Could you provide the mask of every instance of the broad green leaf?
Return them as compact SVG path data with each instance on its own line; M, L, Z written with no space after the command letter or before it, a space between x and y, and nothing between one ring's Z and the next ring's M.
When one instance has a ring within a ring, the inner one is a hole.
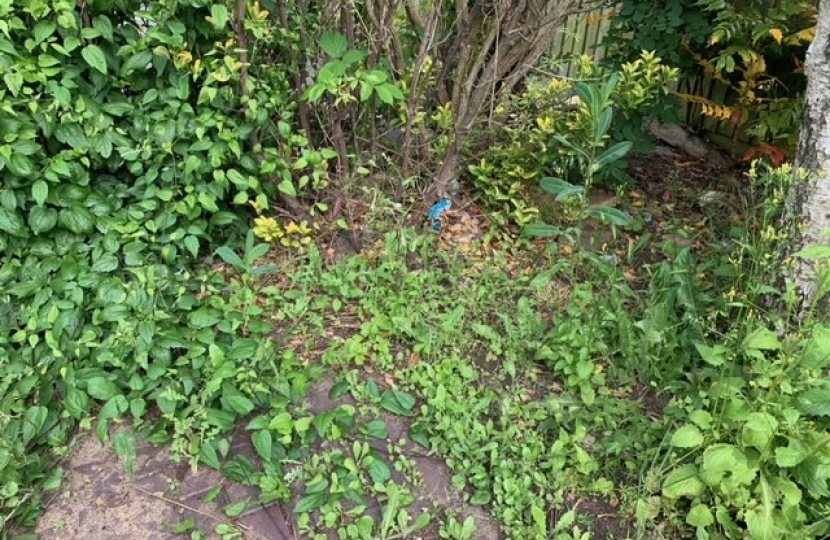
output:
M11 171L18 176L23 177L31 177L35 172L35 165L31 159L27 156L19 153L14 153L8 162L8 166Z
M400 89L395 84L389 83L382 85L389 91L392 96L394 100L401 101L405 99L405 97Z
M272 444L273 440L271 432L266 429L262 429L254 432L252 436L252 442L257 452L261 458L267 461L272 459L272 451L273 447Z
M117 386L110 380L100 376L89 379L87 383L87 393L92 397L99 400L104 401L108 400L120 393Z
M595 206L588 209L589 213L596 216L603 221L608 222L616 226L622 227L626 227L632 224L634 220L630 215L625 212L618 209L606 206Z
M255 246L246 254L246 259L249 264L253 264L266 255L270 248L271 247L267 244L262 243Z
M61 486L66 474L66 470L59 466L52 470L49 474L43 481L41 488L45 491L55 491ZM16 536L13 540L21 540L21 536ZM29 540L39 540L37 537L33 537ZM25 534L22 540L25 540Z
M209 442L205 442L201 447L199 456L202 461L210 467L216 470L221 470L221 464L219 460L219 457L213 445Z
M597 101L596 94L592 92L591 88L587 83L583 82L579 82L574 85L573 89L579 98L582 103L590 108Z
M323 84L314 84L306 90L305 96L308 101L312 103L316 103L322 97L326 90L326 86Z
M339 58L345 54L348 49L348 42L345 36L338 32L326 32L320 37L319 44L323 51L333 58Z
M689 464L680 467L672 471L665 480L663 486L663 495L668 498L673 499L678 499L682 497L694 498L699 496L703 493L705 486L698 476L696 466Z
M211 13L211 17L215 26L220 31L224 29L229 20L228 11L226 6L221 4L213 4L210 9Z
M135 398L130 401L130 412L133 417L135 421L141 420L143 418L146 411L146 401L142 398Z
M80 419L87 411L89 401L86 393L77 388L71 388L67 394L63 402L68 412L73 418Z
M627 141L618 143L604 151L596 160L593 165L595 171L599 171L608 165L620 160L628 154L632 147L632 143Z
M720 483L724 476L728 474L736 474L742 476L754 476L754 473L748 469L746 457L740 449L735 446L726 444L715 444L706 448L703 457L703 461L700 472L700 478L707 484L711 486L715 486Z
M415 404L415 398L409 394L394 388L382 394L380 403L381 407L392 413L402 416L414 416L413 408Z
M826 259L830 258L830 246L824 245L813 245L815 246L810 246L793 254L794 257L811 260L820 259Z
M17 97L22 87L23 83L23 75L18 71L9 71L3 74L3 80L6 86L13 96Z
M815 324L810 330L810 337L803 351L801 363L806 369L815 370L825 368L830 362L830 327L822 324Z
M743 344L743 348L746 350L752 349L761 350L777 350L781 348L781 343L778 336L769 329L763 327L758 329L744 339Z
M577 515L575 510L571 509L564 513L558 520L555 527L555 531L559 532L563 532L570 528L576 521Z
M377 419L367 423L363 426L363 430L369 437L380 440L388 438L389 434L386 424L383 420Z
M41 406L34 406L27 409L22 421L22 429L21 438L24 446L29 444L32 440L40 434L48 416L48 408Z
M601 144L604 140L607 133L611 125L613 117L613 107L608 107L602 111L602 112L596 120L594 139L597 144Z
M754 412L749 415L748 420L744 425L742 432L742 439L743 444L754 447L761 451L765 450L767 446L777 431L778 423L776 419L768 413Z
M279 191L287 195L292 197L296 197L297 195L296 189L290 179L283 179L278 186Z
M243 416L251 412L255 408L255 404L248 398L240 394L233 394L228 396L223 396L223 401L225 401L230 408L232 410L238 414Z
M795 467L810 455L810 449L803 443L800 440L790 437L788 447L777 447L775 450L775 457L776 465L783 468L788 468Z
M100 410L98 416L99 418L104 420L114 418L119 418L129 409L129 404L126 398L122 394L117 394L108 400Z
M36 43L40 43L52 35L55 31L57 27L55 23L49 20L40 20L35 26L32 32L32 36L33 36Z
M206 422L222 430L233 428L237 416L230 412L214 408L207 409Z
M180 535L197 528L196 522L194 518L188 518L178 523L172 527L173 534Z
M703 504L697 504L692 508L687 516L686 521L688 524L696 527L708 527L714 523L714 517L709 507Z
M223 485L220 483L211 488L205 496L203 500L203 504L209 504L215 501L221 493L223 489Z
M62 225L71 231L77 234L86 234L93 230L95 223L95 217L88 209L78 204L73 204L68 208L61 210L59 215L59 219Z
M130 477L134 477L136 454L136 442L135 435L129 431L123 431L114 437L114 447L116 455L120 458L124 460L127 472Z
M49 189L47 183L42 180L38 180L33 183L32 188L32 197L39 206L43 205L47 198Z
M537 534L543 537L547 537L547 517L545 512L535 504L531 506L531 513Z
M364 81L361 81L360 86L360 102L364 102L368 101L371 97L374 88L369 84Z
M29 212L28 222L30 229L36 234L47 232L54 228L58 220L58 214L55 209L44 207L36 206Z
M113 27L112 23L108 17L104 15L97 15L93 20L93 26L100 34L106 41L113 42Z
M248 188L248 180L238 170L234 169L229 169L226 173L227 178L234 184L240 187L244 188Z
M375 92L383 103L390 105L394 103L394 98L392 93L386 85L380 85L375 87L374 88Z
M563 190L572 188L574 185L560 178L550 177L545 177L540 180L540 188L556 197Z
M708 411L702 410L696 410L689 413L689 420L691 421L699 427L703 429L708 429L711 425L713 419L712 415Z
M579 197L585 194L585 186L575 186L575 185L564 189L558 193L555 199L558 202L563 202L574 197Z
M364 74L365 79L374 86L380 85L384 83L388 80L388 75L386 72L379 70L372 70Z
M477 529L477 524L473 516L468 516L462 525L462 530L461 534L462 538L473 538L473 533L475 533Z
M729 352L729 349L722 345L717 344L712 347L706 345L698 342L694 342L694 345L701 357L705 362L713 366L722 366L726 361L726 356Z
M118 259L114 255L110 254L105 254L95 261L92 266L92 270L103 273L115 271L118 267Z
M189 235L184 238L184 244L186 248L191 254L194 258L198 256L199 246L199 242L198 238L192 235Z
M120 102L116 101L112 103L106 103L100 107L108 114L110 114L113 116L126 116L131 112L135 111L135 106L130 103Z
M391 478L391 470L387 464L379 457L373 456L373 459L368 460L368 471L373 481L377 484L383 484Z
M35 141L31 140L19 140L12 145L12 150L16 153L22 154L27 156L31 156L37 154L42 148L40 144Z
M800 503L803 497L803 494L799 486L794 482L783 478L779 476L771 479L771 483L776 491L778 491L783 496L785 503L795 507Z
M324 505L325 505L328 500L328 494L325 492L319 492L315 493L312 493L302 498L295 507L293 511L295 514L299 514L312 511L318 509Z
M293 418L289 412L284 411L274 416L269 424L269 428L276 430L279 434L288 435L293 431Z
M124 76L128 75L134 71L139 70L145 70L152 61L153 57L151 50L143 50L138 52L137 52L128 58L123 64L121 68L121 75Z
M225 514L230 517L236 517L242 514L248 506L248 500L243 500L229 505L224 508Z
M107 70L107 65L105 56L103 50L96 45L90 44L82 49L81 54L84 60L93 68L106 76Z
M804 392L799 396L798 403L798 409L804 413L809 415L821 417L830 417L830 388L823 386L824 387L813 388Z
M233 266L239 269L244 269L245 265L242 259L230 248L226 246L222 246L216 250L216 254L220 256L224 262Z
M341 57L341 62L347 65L351 66L357 64L361 62L365 59L367 55L366 51L362 50L349 50Z
M23 221L23 220L16 211L6 209L6 208L0 206L0 230L4 231L14 236L23 237L27 237L27 230Z
M703 443L704 439L703 435L698 427L694 425L688 424L675 431L671 439L671 445L680 448L694 448L699 446Z
M752 540L778 540L784 538L784 532L781 526L775 523L775 495L764 475L762 473L757 491L761 503L752 511L748 511L745 516L745 521Z

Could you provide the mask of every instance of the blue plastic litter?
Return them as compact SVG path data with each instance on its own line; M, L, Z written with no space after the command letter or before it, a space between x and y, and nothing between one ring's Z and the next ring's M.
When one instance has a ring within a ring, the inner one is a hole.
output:
M441 223L440 216L451 207L452 203L450 199L444 199L440 200L429 209L428 216L432 223L432 228L437 231L441 229Z

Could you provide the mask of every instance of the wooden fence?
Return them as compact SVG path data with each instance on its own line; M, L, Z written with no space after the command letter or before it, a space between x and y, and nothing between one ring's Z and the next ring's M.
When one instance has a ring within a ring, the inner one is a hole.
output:
M610 28L613 15L617 8L606 8L571 17L564 29L560 31L553 48L553 56L561 60L557 64L557 76L575 76L577 67L576 63L567 60L582 55L588 55L596 61L602 60L607 52L602 43ZM736 125L702 115L702 105L683 101L684 109L682 116L685 124L697 131L725 150L735 154L744 152L750 143ZM716 103L726 105L734 104L737 97L735 91L728 86L707 76L700 76L690 80L683 80L673 85L672 90L684 94L701 97ZM659 57L661 51L655 51Z

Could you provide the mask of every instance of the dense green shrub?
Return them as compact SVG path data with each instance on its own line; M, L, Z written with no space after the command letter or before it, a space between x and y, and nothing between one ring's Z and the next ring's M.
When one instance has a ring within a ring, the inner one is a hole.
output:
M579 60L580 75L575 79L531 80L524 92L515 96L496 111L497 128L487 134L491 137L486 156L469 169L483 200L491 209L491 216L501 225L513 223L523 226L536 220L539 212L528 196L528 188L537 184L542 176L550 174L577 184L583 184L597 181L613 187L624 182L626 162L620 158L607 164L590 179L586 179L577 148L597 148L621 142L631 142L635 151L645 151L651 147L651 141L643 131L643 121L665 107L668 96L667 84L677 76L676 71L665 66L654 53L643 52L640 58L624 65L617 73L597 66L586 56ZM597 107L611 112L613 121L599 133L595 125L599 117L594 118L587 102L576 94L576 86L601 87L612 78L617 81L606 99L605 95Z
M264 376L275 371L273 345L255 338L271 330L253 319L259 309L251 298L254 280L225 282L220 276L196 278L192 267L212 250L213 242L247 221L243 211L253 199L262 207L280 191L296 194L292 169L312 166L294 161L304 152L305 138L292 130L292 97L279 72L252 68L246 75L248 92L239 91L244 69L227 7L198 0L171 3L106 0L78 4L68 0L13 0L0 4L0 134L0 429L0 509L4 526L31 522L39 510L34 485L57 486L61 471L50 472L46 449L63 447L77 422L86 418L95 403L101 403L99 436L107 437L107 419L130 414L139 427L152 404L160 406L162 428L173 428L176 450L194 460L204 451L203 440L231 427L236 416L250 412ZM266 18L257 11L245 24L253 36L267 33ZM265 248L250 245L242 277ZM165 438L168 429L161 429L154 440ZM324 174L324 160L318 159L318 170ZM229 361L237 364L230 380Z

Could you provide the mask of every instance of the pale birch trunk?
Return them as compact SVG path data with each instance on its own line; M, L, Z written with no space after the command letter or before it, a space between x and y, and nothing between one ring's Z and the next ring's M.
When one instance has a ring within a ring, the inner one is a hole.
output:
M796 165L810 173L811 180L796 186L793 190L788 204L790 216L795 222L800 224L799 230L801 234L796 249L830 243L830 239L824 232L830 230L830 0L820 0L819 15L815 39L809 48L806 56L805 69L808 80L805 96L804 113L799 143L796 155ZM808 261L798 261L793 273L789 276L800 289L805 308L812 304L816 291L816 275L812 264Z

